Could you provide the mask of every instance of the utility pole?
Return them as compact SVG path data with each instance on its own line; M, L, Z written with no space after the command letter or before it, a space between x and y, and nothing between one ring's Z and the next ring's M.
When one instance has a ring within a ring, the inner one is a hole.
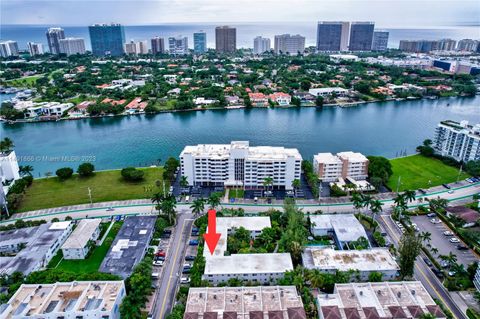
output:
M456 182L457 184L459 181L459 179L462 172L462 169L463 165L461 165L459 169L459 171Z
M93 204L92 199L91 189L92 188L88 187L88 194L90 201L91 206Z
M400 175L397 182L397 186L396 193L400 192L399 191L399 187L401 182L401 177Z

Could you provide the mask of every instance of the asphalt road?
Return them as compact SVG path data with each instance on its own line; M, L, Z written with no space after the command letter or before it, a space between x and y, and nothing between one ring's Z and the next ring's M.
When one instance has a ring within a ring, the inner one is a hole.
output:
M154 206L147 201L143 200L132 200L113 203L96 203L92 205L81 205L68 207L54 208L38 211L34 211L15 214L8 220L0 221L0 225L15 221L17 219L41 219L50 220L57 217L61 220L68 216L77 219L92 217L109 217L117 215L140 214L144 214L155 213ZM425 198L434 198L441 197L451 201L462 202L462 201L471 200L471 196L480 192L480 182L457 188L454 193L450 194L446 190L433 193L423 197L423 202L416 201L408 204L411 208L421 204L425 204ZM351 203L333 203L335 204L305 205L297 204L306 212L313 212L320 209L325 213L338 213L353 212L354 209ZM233 208L243 208L246 213L256 213L267 210L271 208L281 208L283 205L227 204L223 204L224 207ZM393 205L393 200L387 199L381 201L384 203L383 210L388 211ZM179 211L188 210L191 204L189 203L180 203L176 205ZM106 209L111 206L115 209L112 211Z
M467 318L457 306L446 289L431 270L425 263L423 260L423 252L417 259L414 272L414 277L422 283L432 297L438 299L451 311L455 318L460 319L465 319ZM383 228L393 242L397 247L402 234L400 230L394 223L390 215L380 215L378 219Z
M173 238L171 238L170 246L163 267L162 275L159 281L155 294L155 300L152 313L152 317L156 319L165 318L171 311L175 303L175 297L179 284L180 279L182 276L182 271L185 253L193 222L193 216L190 211L184 210L177 215L177 220L175 228L172 232Z

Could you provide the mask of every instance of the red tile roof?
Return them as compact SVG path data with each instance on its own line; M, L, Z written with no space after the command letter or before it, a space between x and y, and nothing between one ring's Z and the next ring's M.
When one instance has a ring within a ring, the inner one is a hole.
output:
M138 97L134 99L129 103L125 106L125 109L141 109L141 110L145 109L148 104L147 102L142 102L142 99Z
M342 318L339 308L336 306L324 306L320 308L323 314L323 318L326 319L340 319Z
M478 220L480 219L480 213L474 210L467 207L461 206L455 206L453 207L447 207L446 210L449 213L463 220L468 223L474 223Z

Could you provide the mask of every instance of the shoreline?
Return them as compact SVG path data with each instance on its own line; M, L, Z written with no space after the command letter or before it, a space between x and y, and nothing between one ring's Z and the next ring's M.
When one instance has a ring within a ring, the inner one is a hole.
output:
M325 104L321 106L310 105L296 106L292 105L284 106L263 106L259 107L257 106L247 107L243 105L237 105L222 107L196 108L181 110L162 110L152 113L141 112L135 113L130 113L112 114L97 116L82 116L61 118L54 120L25 120L27 119L13 121L0 118L0 122L6 124L35 123L82 120L85 119L92 119L127 116L149 115L153 115L169 113L186 112L195 112L202 111L223 110L254 109L271 109L309 108L337 107L344 108L350 108L365 104L374 103L390 102L394 101L401 102L405 101L437 99L448 98L465 98L468 96L450 96L448 97L437 97L433 98L429 97L417 98L387 98L383 100L377 99L366 101L360 101L341 103L335 103Z

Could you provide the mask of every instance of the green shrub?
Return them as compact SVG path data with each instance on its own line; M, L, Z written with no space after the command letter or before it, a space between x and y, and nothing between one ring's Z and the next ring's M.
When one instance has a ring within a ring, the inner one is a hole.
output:
M121 174L122 176L126 181L133 182L141 181L144 177L144 171L139 170L133 167L128 167L121 170Z
M89 163L83 163L81 164L80 164L77 170L77 172L80 176L85 177L92 176L95 170L95 168L93 164Z
M69 178L73 175L73 169L69 167L64 167L57 170L56 169L56 174L59 179L64 180L68 179Z

